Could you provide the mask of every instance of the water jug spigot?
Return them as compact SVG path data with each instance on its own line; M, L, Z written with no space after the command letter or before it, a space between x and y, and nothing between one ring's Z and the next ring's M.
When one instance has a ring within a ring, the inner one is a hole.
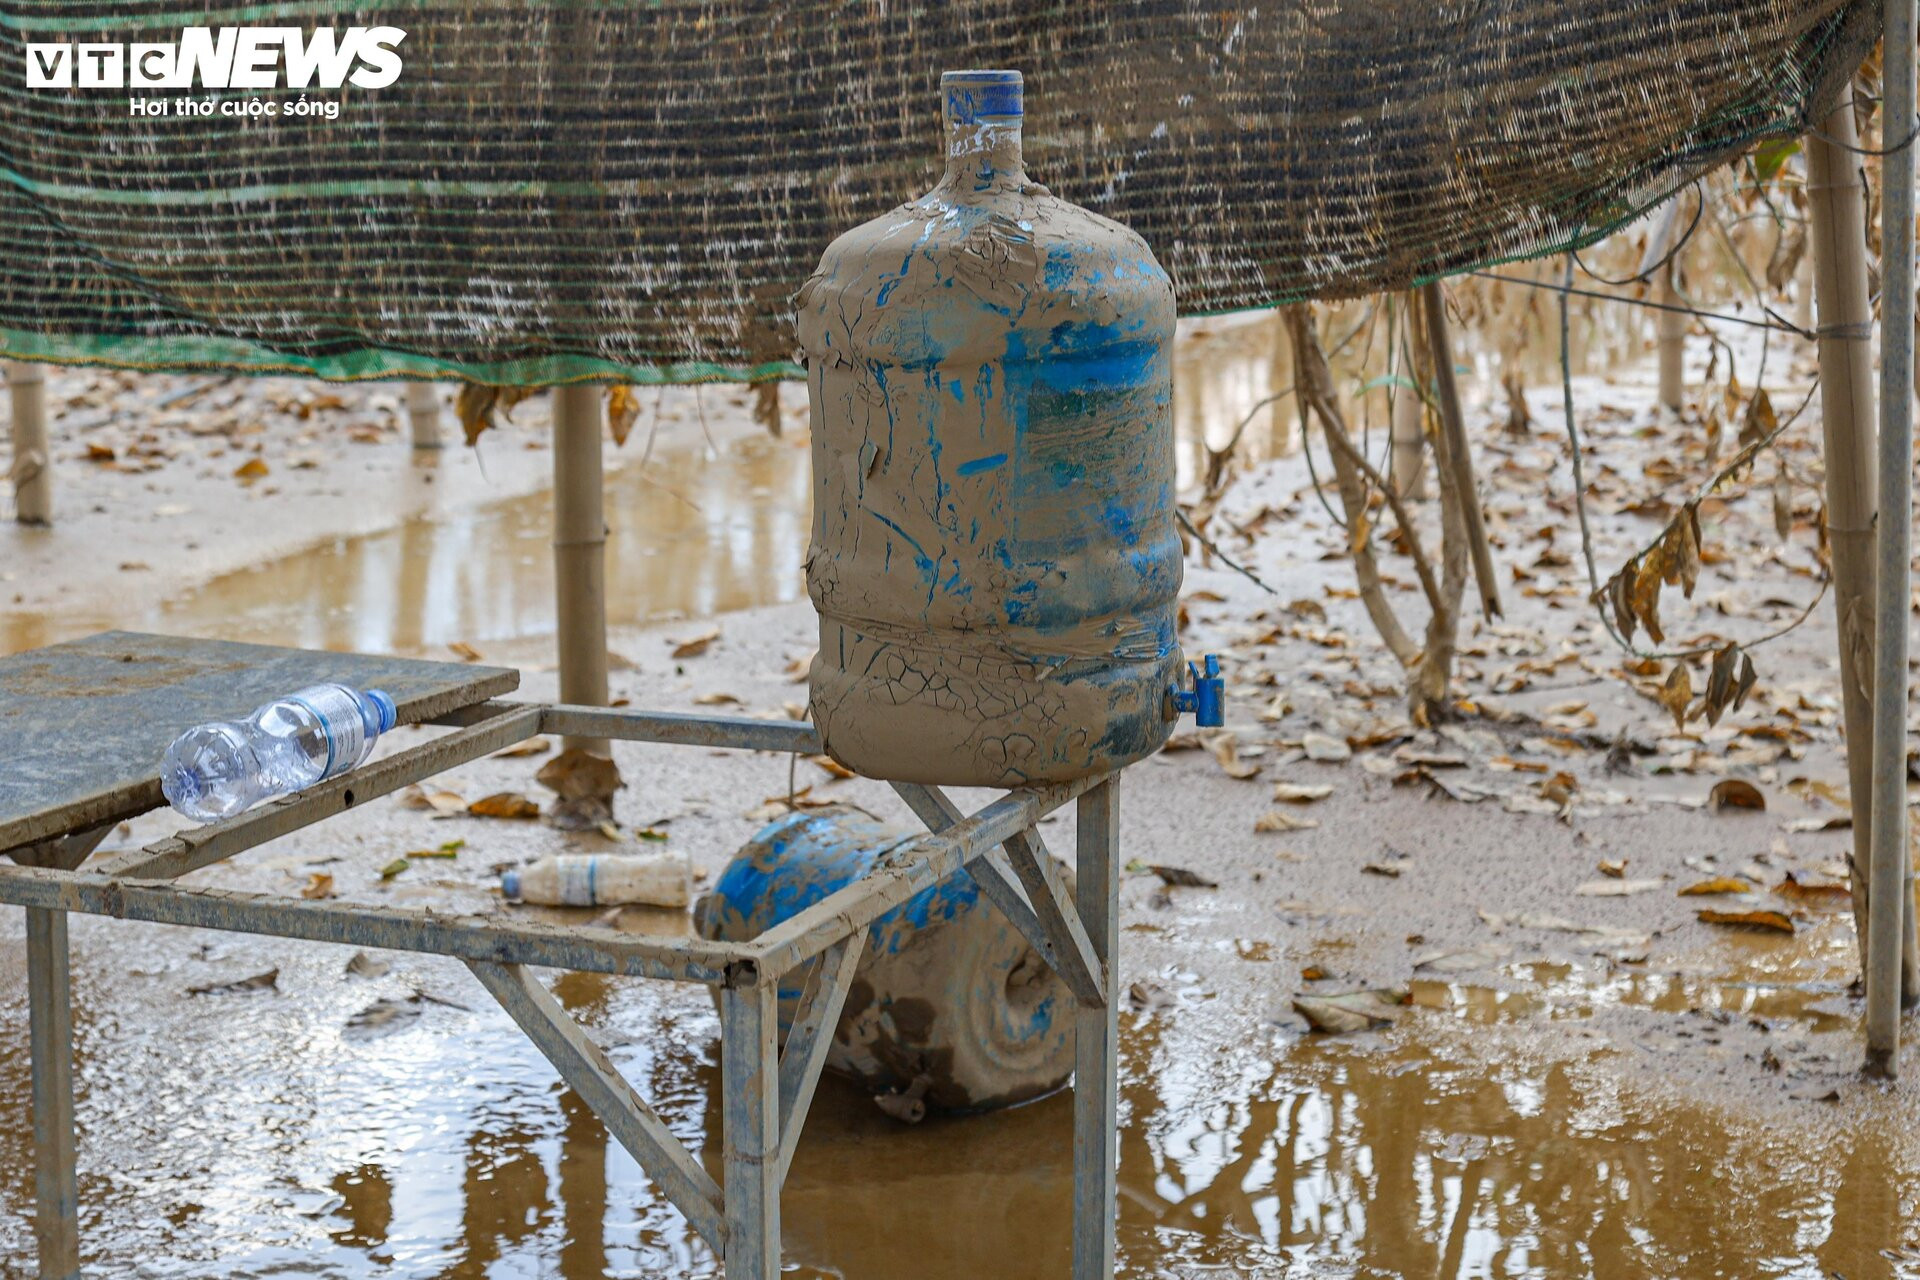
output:
M1174 715L1185 712L1194 713L1197 726L1210 728L1224 726L1224 684L1217 654L1208 654L1204 656L1204 676L1190 661L1188 671L1192 686L1191 690L1173 687L1168 693Z

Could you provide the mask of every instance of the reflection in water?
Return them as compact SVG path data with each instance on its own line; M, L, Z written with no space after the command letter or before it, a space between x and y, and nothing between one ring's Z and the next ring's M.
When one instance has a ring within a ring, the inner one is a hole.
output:
M0 613L0 652L14 652L116 625L286 645L397 653L553 631L550 498L543 492L458 511L436 509L435 456L415 455L413 482L427 509L387 531L329 541L277 560L220 576L139 617L96 599L47 613ZM697 435L664 435L644 470L632 459L640 440L607 455L616 467L606 484L608 617L615 626L714 614L799 599L810 524L810 462L805 436L773 440L760 427L738 421L711 455ZM1176 349L1175 422L1179 484L1191 487L1206 471L1205 447L1222 448L1244 420L1235 462L1242 469L1298 449L1297 402L1285 392L1292 382L1291 361L1277 312L1256 312L1184 322ZM1535 314L1546 295L1496 290L1475 304L1506 317L1485 330L1462 330L1460 360L1469 401L1487 397L1500 369L1519 368L1535 382L1557 369L1557 329ZM1356 432L1377 441L1387 417L1385 309L1349 302L1326 309L1323 326L1337 382ZM1577 327L1576 372L1602 367L1641 350L1645 320L1618 306L1598 308Z
M1543 965L1511 970L1523 989L1504 996L1472 986L1424 983L1403 1027L1381 1036L1221 1040L1188 1027L1181 1010L1128 1018L1123 1033L1120 1236L1124 1276L1427 1277L1886 1277L1881 1252L1911 1225L1891 1126L1861 1123L1837 1138L1743 1128L1581 1060L1487 1048L1485 1035L1621 1003L1766 1015L1782 1035L1819 1034L1821 990L1770 990L1652 975L1618 987L1595 971ZM337 950L281 945L279 993L191 999L179 993L207 969L193 937L147 926L81 924L77 944L83 1228L94 1274L143 1277L417 1277L421 1280L713 1276L718 1263L518 1032L451 968L421 962L377 983L343 977ZM901 1127L842 1082L825 1081L783 1197L788 1274L825 1280L1038 1280L1066 1275L1069 1253L1071 1099L1062 1094L1005 1113ZM718 1174L716 1018L704 991L570 974L554 987L680 1137ZM0 1275L29 1269L30 1133L0 1125ZM474 1013L442 1005L382 1037L347 1041L339 1029L355 1009L416 983L473 1003ZM26 1109L25 1008L14 1000L0 1017L0 1108L15 1117ZM0 981L19 991L21 947L0 949Z
M304 646L389 652L553 631L554 608L549 495L537 493L474 510L421 516L380 534L338 540L280 560L216 579L166 607L155 624L171 632ZM752 436L728 441L711 461L696 443L658 451L643 471L636 463L612 473L607 480L607 608L615 626L679 616L701 616L798 598L809 523L809 465L804 444Z

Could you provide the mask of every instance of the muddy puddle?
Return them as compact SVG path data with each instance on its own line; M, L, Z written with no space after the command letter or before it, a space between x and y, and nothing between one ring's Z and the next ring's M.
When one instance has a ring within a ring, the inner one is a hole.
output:
M11 652L114 626L273 644L405 653L554 631L550 502L545 492L441 510L432 483L441 455L413 454L407 483L421 510L395 526L370 534L321 540L300 551L212 578L131 616L108 601L86 598L45 613L0 615L0 652ZM810 462L801 415L788 416L801 433L780 440L716 407L711 429L695 433L688 422L660 435L644 466L645 422L623 449L607 448L607 616L614 627L705 616L797 600L804 592L802 565L810 532ZM1207 448L1220 449L1238 432L1237 465L1251 466L1298 450L1298 410L1279 317L1273 313L1247 313L1184 323L1175 355L1178 482L1189 487L1207 472ZM1381 444L1389 407L1387 386L1364 373L1364 339L1373 341L1376 361L1387 345L1386 311L1350 303L1333 310L1325 324L1336 376L1356 431ZM1471 400L1496 395L1490 353L1542 380L1558 365L1557 328L1532 323L1496 329L1496 337L1463 339L1463 391ZM1641 352L1646 326L1614 307L1580 325L1575 371L1610 367Z
M1120 1246L1123 1276L1426 1277L1866 1277L1891 1275L1877 1227L1901 1212L1888 1180L1894 1136L1863 1125L1839 1146L1724 1124L1709 1108L1674 1104L1575 1058L1503 1052L1494 1067L1475 1037L1506 1022L1588 1016L1607 1003L1767 1019L1781 1036L1822 1036L1836 991L1642 975L1612 981L1559 964L1512 968L1512 990L1424 982L1398 1028L1381 1034L1302 1038L1273 1026L1225 1042L1177 1010L1123 1014ZM417 1277L456 1280L714 1275L713 1257L459 968L401 955L374 977L345 976L341 949L201 937L150 926L75 921L82 1221L92 1274L133 1277ZM1069 1263L1071 1101L1062 1094L1004 1113L903 1127L831 1078L823 1087L782 1199L789 1275L849 1280L1059 1277ZM554 986L681 1138L708 1160L718 1148L716 1021L703 991L568 974ZM0 1128L0 1260L27 1258L31 1155L26 1125ZM28 1087L23 1017L0 1024L0 1111L24 1115ZM272 989L192 996L187 987L274 967Z
M1119 1268L1126 1277L1265 1276L1322 1280L1701 1277L1870 1278L1920 1273L1883 1252L1915 1210L1893 1175L1909 1161L1891 1124L1773 1131L1658 1087L1625 1083L1603 1036L1588 1055L1540 1049L1534 1034L1642 1009L1683 1027L1647 1032L1671 1052L1709 1051L1722 1020L1762 1021L1778 1036L1853 1056L1858 1010L1839 983L1765 971L1763 954L1737 978L1554 964L1513 965L1498 984L1422 980L1393 1030L1348 1037L1305 1036L1266 1017L1298 984L1282 949L1262 940L1210 963L1239 967L1204 984L1249 1003L1205 1018L1189 1007L1123 1015ZM183 1277L477 1280L714 1275L718 1263L460 966L396 955L378 977L347 976L344 951L76 918L73 924L83 1241L92 1275L161 1280ZM1005 1113L903 1128L839 1081L824 1083L782 1199L788 1274L824 1280L1018 1280L1066 1275L1069 1257L1071 1100L1063 1094ZM417 518L205 583L148 615L99 622L274 643L403 652L552 630L552 587L545 494ZM803 443L724 433L715 447L665 438L645 470L630 462L609 477L608 615L615 626L796 600L808 533L808 457ZM717 1024L705 992L568 974L554 988L681 1138L713 1166L719 1129ZM1276 457L1299 447L1290 398L1260 406L1290 379L1270 315L1192 326L1180 346L1178 419L1183 480L1245 420L1242 458ZM30 1274L32 1188L22 942L0 933L0 985L13 992L0 1031L0 1126L0 1277ZM1590 325L1578 368L1602 367L1639 351L1639 329ZM1521 354L1542 381L1558 349L1545 299ZM274 970L269 989L191 996L187 990ZM1375 391L1356 392L1356 427L1385 431Z

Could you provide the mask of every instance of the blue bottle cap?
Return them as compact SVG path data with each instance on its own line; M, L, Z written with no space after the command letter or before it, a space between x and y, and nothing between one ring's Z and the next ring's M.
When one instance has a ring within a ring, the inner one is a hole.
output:
M1023 77L1021 72L1013 70L962 70L944 72L940 82L949 120L955 124L964 125L992 121L1017 121L1023 117Z
M521 876L519 870L507 870L502 873L501 880L501 887L504 896L509 899L516 899L520 898Z
M367 697L375 706L379 715L379 733L389 732L397 722L397 710L395 702L388 693L382 690L367 690Z

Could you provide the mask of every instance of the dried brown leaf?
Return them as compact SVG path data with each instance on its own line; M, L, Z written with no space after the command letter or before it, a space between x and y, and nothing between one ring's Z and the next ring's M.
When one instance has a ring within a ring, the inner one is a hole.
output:
M1851 890L1846 884L1829 882L1801 881L1790 871L1781 883L1773 888L1772 892L1776 895L1792 901L1823 908L1844 907L1851 901Z
M1794 934L1795 927L1790 917L1779 911L1763 909L1739 911L1725 911L1709 909L1698 912L1698 920L1707 923L1732 926L1747 926Z
M1661 705L1667 709L1673 717L1677 728L1684 728L1692 700L1692 689L1690 672L1684 660L1676 660L1658 694Z
M1679 896L1698 896L1732 894L1742 894L1751 892L1752 886L1747 882L1737 877L1721 876L1694 883L1683 888L1678 891Z
M623 446L640 411L638 397L633 387L626 384L616 384L608 387L606 410L608 424L616 446Z
M1254 820L1253 829L1256 833L1284 833L1318 828L1320 824L1317 820L1298 817L1285 811L1276 809L1264 812Z
M466 807L470 815L490 818L523 820L534 819L539 816L539 806L518 792L499 792L480 798Z
M1709 793L1709 806L1716 811L1733 808L1763 811L1767 808L1764 794L1752 783L1738 778L1728 778L1716 783Z
M1408 993L1401 989L1379 989L1332 995L1297 995L1291 1004L1315 1032L1336 1034L1370 1029L1391 1024L1408 1000Z
M700 656L706 652L711 644L720 637L721 631L717 628L702 634L685 640L669 641L675 645L671 653L671 657L678 659Z
M587 798L608 799L625 784L613 759L578 748L571 748L546 762L535 775L537 781L564 799L575 800ZM523 816L515 814L494 816Z

